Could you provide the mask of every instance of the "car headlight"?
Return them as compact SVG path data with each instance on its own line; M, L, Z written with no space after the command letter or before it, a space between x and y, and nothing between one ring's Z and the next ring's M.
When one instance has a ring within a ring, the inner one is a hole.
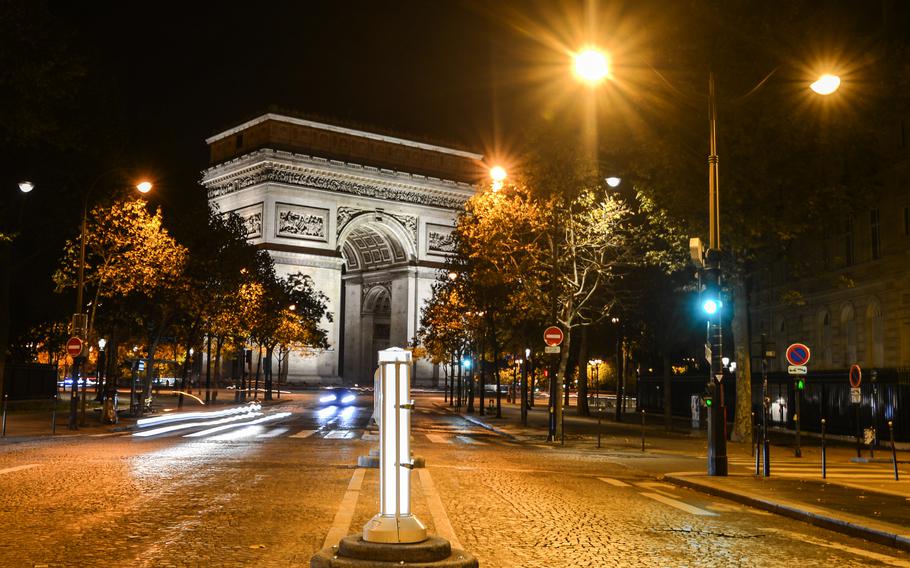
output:
M337 397L333 394L328 394L323 396L319 399L321 403L331 402L335 401Z
M345 404L353 402L356 398L354 394L348 394L343 397L340 402L343 404Z

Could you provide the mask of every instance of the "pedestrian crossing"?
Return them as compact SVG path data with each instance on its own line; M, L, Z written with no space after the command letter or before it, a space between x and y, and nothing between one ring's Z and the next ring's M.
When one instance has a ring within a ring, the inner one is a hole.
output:
M266 433L256 436L261 438L270 437L276 437L286 433L288 438L303 439L356 440L370 442L375 444L379 439L378 435L370 431L363 431L346 429L330 430L303 430L287 435L287 428L282 431L275 434ZM486 435L479 436L475 433L471 436L464 434L454 434L444 431L443 433L435 432L426 432L414 435L417 441L421 436L431 443L437 445L452 445L466 447L474 447L489 446L494 440L505 443L509 441Z
M893 464L881 462L867 463L854 463L828 460L826 467L826 479L830 481L879 481L894 480ZM822 468L820 459L784 457L776 458L772 453L770 470L772 477L803 479L820 479L822 475ZM729 457L728 461L731 470L755 472L755 458L735 457ZM899 467L901 480L910 478L910 473L905 466ZM761 463L758 470L761 471Z

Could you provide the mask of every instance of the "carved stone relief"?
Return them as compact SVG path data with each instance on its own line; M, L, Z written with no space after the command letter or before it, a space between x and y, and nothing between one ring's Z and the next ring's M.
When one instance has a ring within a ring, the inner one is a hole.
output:
M328 236L329 209L325 209L281 203L276 203L276 236L280 237L327 242Z
M225 213L225 215L229 215L234 214L240 217L246 229L246 237L249 239L260 238L262 234L263 205L261 202L256 204L239 208Z

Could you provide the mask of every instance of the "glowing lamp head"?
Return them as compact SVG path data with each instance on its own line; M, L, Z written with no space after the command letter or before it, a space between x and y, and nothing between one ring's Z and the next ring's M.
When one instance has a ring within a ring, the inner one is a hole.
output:
M145 194L152 190L153 186L151 182L147 181L142 181L136 185L136 188L140 193Z
M720 306L719 302L714 299L708 299L703 302L702 308L705 312L710 315L715 314L718 310Z
M621 182L621 178L613 176L609 177L608 176L605 180L608 186L612 188L615 188L619 186Z
M466 369L470 369L471 367L471 360L469 359L463 359L462 362L463 367Z
M811 90L820 95L829 95L837 91L841 83L841 80L839 76L830 74L824 74L810 85Z
M19 190L23 193L28 193L32 191L35 187L33 182L24 180L18 183Z
M574 72L577 77L586 82L593 85L599 83L608 77L610 72L610 65L607 55L601 51L594 48L585 48L574 56Z
M107 342L105 338L100 338L98 341L98 346L100 350L104 350L105 346Z

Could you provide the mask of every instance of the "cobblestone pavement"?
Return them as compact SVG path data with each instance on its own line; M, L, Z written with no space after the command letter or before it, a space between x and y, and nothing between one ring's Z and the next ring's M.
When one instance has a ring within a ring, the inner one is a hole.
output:
M331 529L354 533L378 510L378 471L357 472L355 461L377 443L365 429L369 407L345 411L317 411L305 400L269 407L268 412L291 411L291 416L265 424L229 429L198 438L183 437L187 430L144 439L128 436L77 436L0 445L0 566L306 566L311 555L323 546ZM662 459L616 448L597 453L510 440L434 408L414 413L414 452L426 458L428 469L414 472L413 512L430 527L475 554L484 567L631 566L779 566L797 560L800 566L910 566L910 555L661 483L643 462ZM354 505L339 515L339 507L359 474L364 476Z

